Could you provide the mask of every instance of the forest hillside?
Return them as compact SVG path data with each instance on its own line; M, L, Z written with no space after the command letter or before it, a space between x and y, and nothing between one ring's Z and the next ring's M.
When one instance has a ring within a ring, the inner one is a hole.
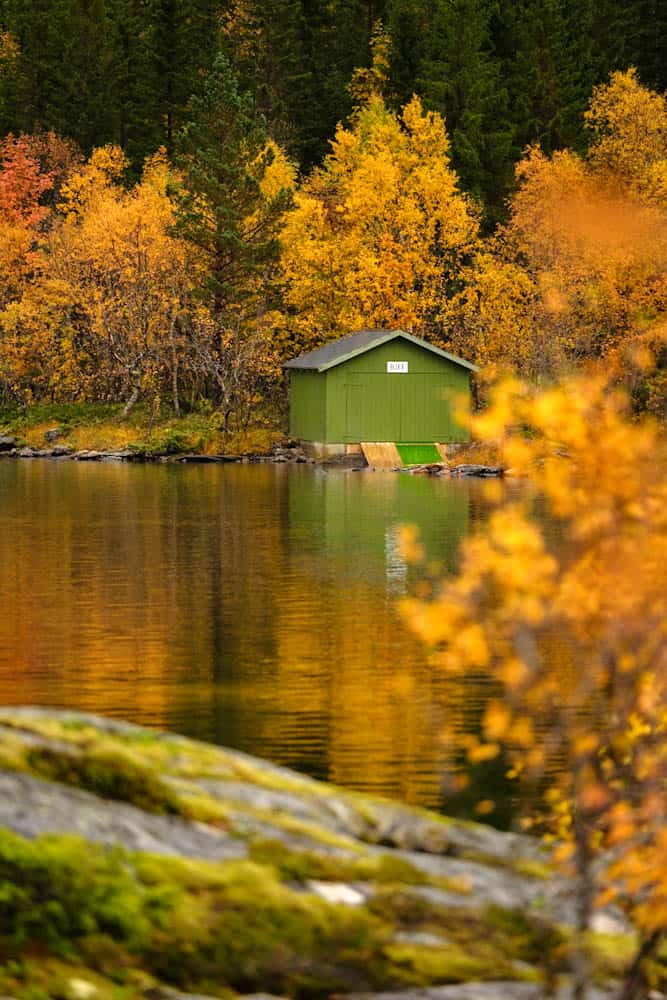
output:
M500 365L538 382L600 360L630 391L635 408L663 415L667 395L662 328L667 290L667 121L665 44L667 13L654 1L510 0L334 0L325 6L301 0L146 0L44 0L30 4L0 0L0 405L13 412L37 404L108 404L126 419L138 403L154 415L205 412L224 435L258 422L277 427L284 409L283 361L363 325L403 327L482 365L485 377Z

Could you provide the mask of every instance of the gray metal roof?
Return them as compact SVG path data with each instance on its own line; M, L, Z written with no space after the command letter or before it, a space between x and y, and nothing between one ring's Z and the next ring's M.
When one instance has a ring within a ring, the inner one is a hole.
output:
M373 348L397 338L401 338L467 369L477 371L477 366L435 346L402 330L383 330L363 330L329 343L313 351L296 358L284 364L282 368L290 370L309 370L321 373Z

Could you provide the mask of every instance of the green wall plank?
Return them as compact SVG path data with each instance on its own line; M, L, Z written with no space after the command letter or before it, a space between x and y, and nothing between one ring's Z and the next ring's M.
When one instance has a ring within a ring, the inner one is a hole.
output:
M289 431L291 436L298 439L310 441L325 441L325 417L327 386L326 375L305 371L295 371L290 374L290 412Z

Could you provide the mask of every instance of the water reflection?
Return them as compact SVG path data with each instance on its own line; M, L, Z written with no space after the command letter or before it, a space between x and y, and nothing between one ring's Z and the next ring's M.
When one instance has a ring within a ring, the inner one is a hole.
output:
M396 601L409 586L413 570L404 564L396 545L396 528L401 521L418 524L428 549L445 567L454 565L457 546L479 515L481 485L392 474L330 472L309 468L265 465L171 467L4 461L0 462L0 501L4 525L0 538L0 701L77 707L166 727L247 750L344 785L438 806L446 748L438 737L444 727L473 724L479 711L480 684L452 693L427 665L423 651L397 618Z

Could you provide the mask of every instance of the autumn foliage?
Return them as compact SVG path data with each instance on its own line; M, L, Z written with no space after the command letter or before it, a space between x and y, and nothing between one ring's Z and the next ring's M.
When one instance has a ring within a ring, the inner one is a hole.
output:
M60 175L55 205L46 207L43 196L53 190L55 171L46 170L29 151L33 137L7 141L0 181L0 198L4 210L0 227L0 255L4 264L0 284L0 384L5 396L27 404L37 399L122 401L127 411L140 397L159 407L163 399L178 411L181 394L216 395L209 373L200 364L202 333L212 321L210 306L199 293L206 280L206 263L200 249L179 236L175 227L177 206L172 192L178 178L162 151L147 161L141 179L129 189L123 182L127 161L119 147L97 148L85 163L75 158ZM235 386L253 381L227 352L227 369ZM241 331L246 350L238 355L249 358L247 345L258 338L246 327ZM233 402L242 409L243 392ZM273 176L267 166L267 186Z
M451 579L431 581L430 592L405 602L404 612L412 627L431 648L434 669L453 678L481 672L492 681L492 692L477 732L469 732L459 744L472 765L504 754L512 776L541 793L529 816L529 826L547 833L556 846L556 859L575 874L579 932L588 931L594 907L616 903L640 930L640 959L655 951L667 926L667 839L664 823L667 804L667 452L658 426L649 420L631 422L627 397L612 387L607 377L578 377L541 393L514 379L495 388L487 411L472 422L476 435L500 441L506 461L516 472L529 475L530 486L498 491L489 520L463 543L459 572ZM646 996L639 961L629 971L626 998ZM536 502L546 506L557 529L550 533L533 514ZM589 978L580 953L574 966L580 990ZM406 536L406 554L421 557L413 537Z
M495 363L510 367L535 380L570 371L583 361L602 359L623 369L617 352L659 324L665 312L665 285L667 270L667 101L642 87L633 71L613 74L610 83L597 88L585 117L593 140L585 157L566 150L547 156L537 147L530 148L516 170L518 187L510 203L510 219L475 256L464 272L465 288L453 298L449 308L451 343L483 364Z
M350 127L339 127L327 160L302 184L283 227L281 264L285 287L285 305L298 341L312 345L365 326L401 328L434 337L441 331L441 310L447 296L447 286L458 274L464 257L477 238L478 224L472 204L460 190L449 160L449 143L441 116L426 112L416 97L397 115L391 112L380 97L374 96L356 112Z
M280 399L282 361L363 326L400 327L437 342L483 367L482 383L499 366L541 384L593 362L629 390L635 410L663 415L667 407L667 351L663 334L667 317L667 102L641 85L634 71L615 74L595 91L584 119L592 141L585 156L566 150L549 155L533 145L519 163L507 221L490 235L480 230L480 208L461 188L450 161L450 141L442 116L426 110L416 96L397 112L384 97L388 38L378 27L373 66L354 75L352 86L356 106L349 120L339 125L325 161L301 179L280 145L268 138L248 96L239 90L224 59L215 66L193 108L196 120L183 129L176 161L160 151L146 161L142 175L130 184L126 155L116 146L97 147L85 161L72 144L52 134L9 136L0 144L0 399L21 404L40 399L145 402L153 408L212 405L227 423L249 421L258 402Z

